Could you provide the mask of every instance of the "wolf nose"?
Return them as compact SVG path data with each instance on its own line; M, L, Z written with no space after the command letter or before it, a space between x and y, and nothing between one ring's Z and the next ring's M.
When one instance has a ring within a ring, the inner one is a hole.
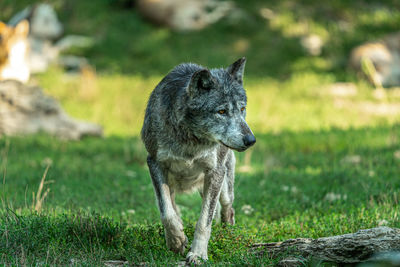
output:
M243 141L246 147L250 147L251 146L255 143L256 143L256 139L254 135L250 134L249 134L245 136L244 135Z

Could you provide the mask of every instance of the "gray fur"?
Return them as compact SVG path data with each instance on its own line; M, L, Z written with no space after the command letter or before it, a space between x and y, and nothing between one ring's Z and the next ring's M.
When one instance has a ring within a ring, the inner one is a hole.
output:
M234 210L232 206L234 195L233 191L234 179L235 157L232 150L243 151L255 143L255 137L245 121L247 100L245 91L242 86L243 73L246 59L241 58L226 69L221 68L209 70L201 66L190 63L181 64L174 68L157 86L151 94L146 111L142 132L142 139L148 152L148 164L157 199L162 221L164 225L167 245L170 249L176 252L184 253L187 243L187 238L184 233L181 219L174 199L177 192L184 192L199 191L203 199L201 215L197 223L193 242L190 251L187 255L187 262L195 263L202 259L207 260L207 247L210 236L212 220L219 204L221 205L221 218L223 223L234 224Z

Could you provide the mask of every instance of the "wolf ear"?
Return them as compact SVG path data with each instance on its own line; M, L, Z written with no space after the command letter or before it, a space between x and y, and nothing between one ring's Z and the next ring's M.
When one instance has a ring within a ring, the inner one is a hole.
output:
M246 58L244 57L242 57L227 68L226 70L229 74L233 76L233 78L241 84L243 83L243 77L246 60Z
M193 96L197 93L204 91L208 91L215 87L216 82L214 78L212 76L209 70L205 69L203 69L194 73L191 78L188 88L188 95Z

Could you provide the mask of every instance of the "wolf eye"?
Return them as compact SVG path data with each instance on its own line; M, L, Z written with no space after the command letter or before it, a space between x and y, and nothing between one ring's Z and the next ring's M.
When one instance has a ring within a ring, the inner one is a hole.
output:
M225 114L226 112L226 110L219 110L218 113L221 114Z
M245 107L242 107L241 109L242 113L245 109Z

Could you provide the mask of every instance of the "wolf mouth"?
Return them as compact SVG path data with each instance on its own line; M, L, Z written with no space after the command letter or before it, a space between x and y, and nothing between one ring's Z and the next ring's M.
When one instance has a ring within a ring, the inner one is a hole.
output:
M241 152L247 149L245 148L234 148L230 146L227 145L221 141L219 141L222 145L230 149L235 150L239 152Z

